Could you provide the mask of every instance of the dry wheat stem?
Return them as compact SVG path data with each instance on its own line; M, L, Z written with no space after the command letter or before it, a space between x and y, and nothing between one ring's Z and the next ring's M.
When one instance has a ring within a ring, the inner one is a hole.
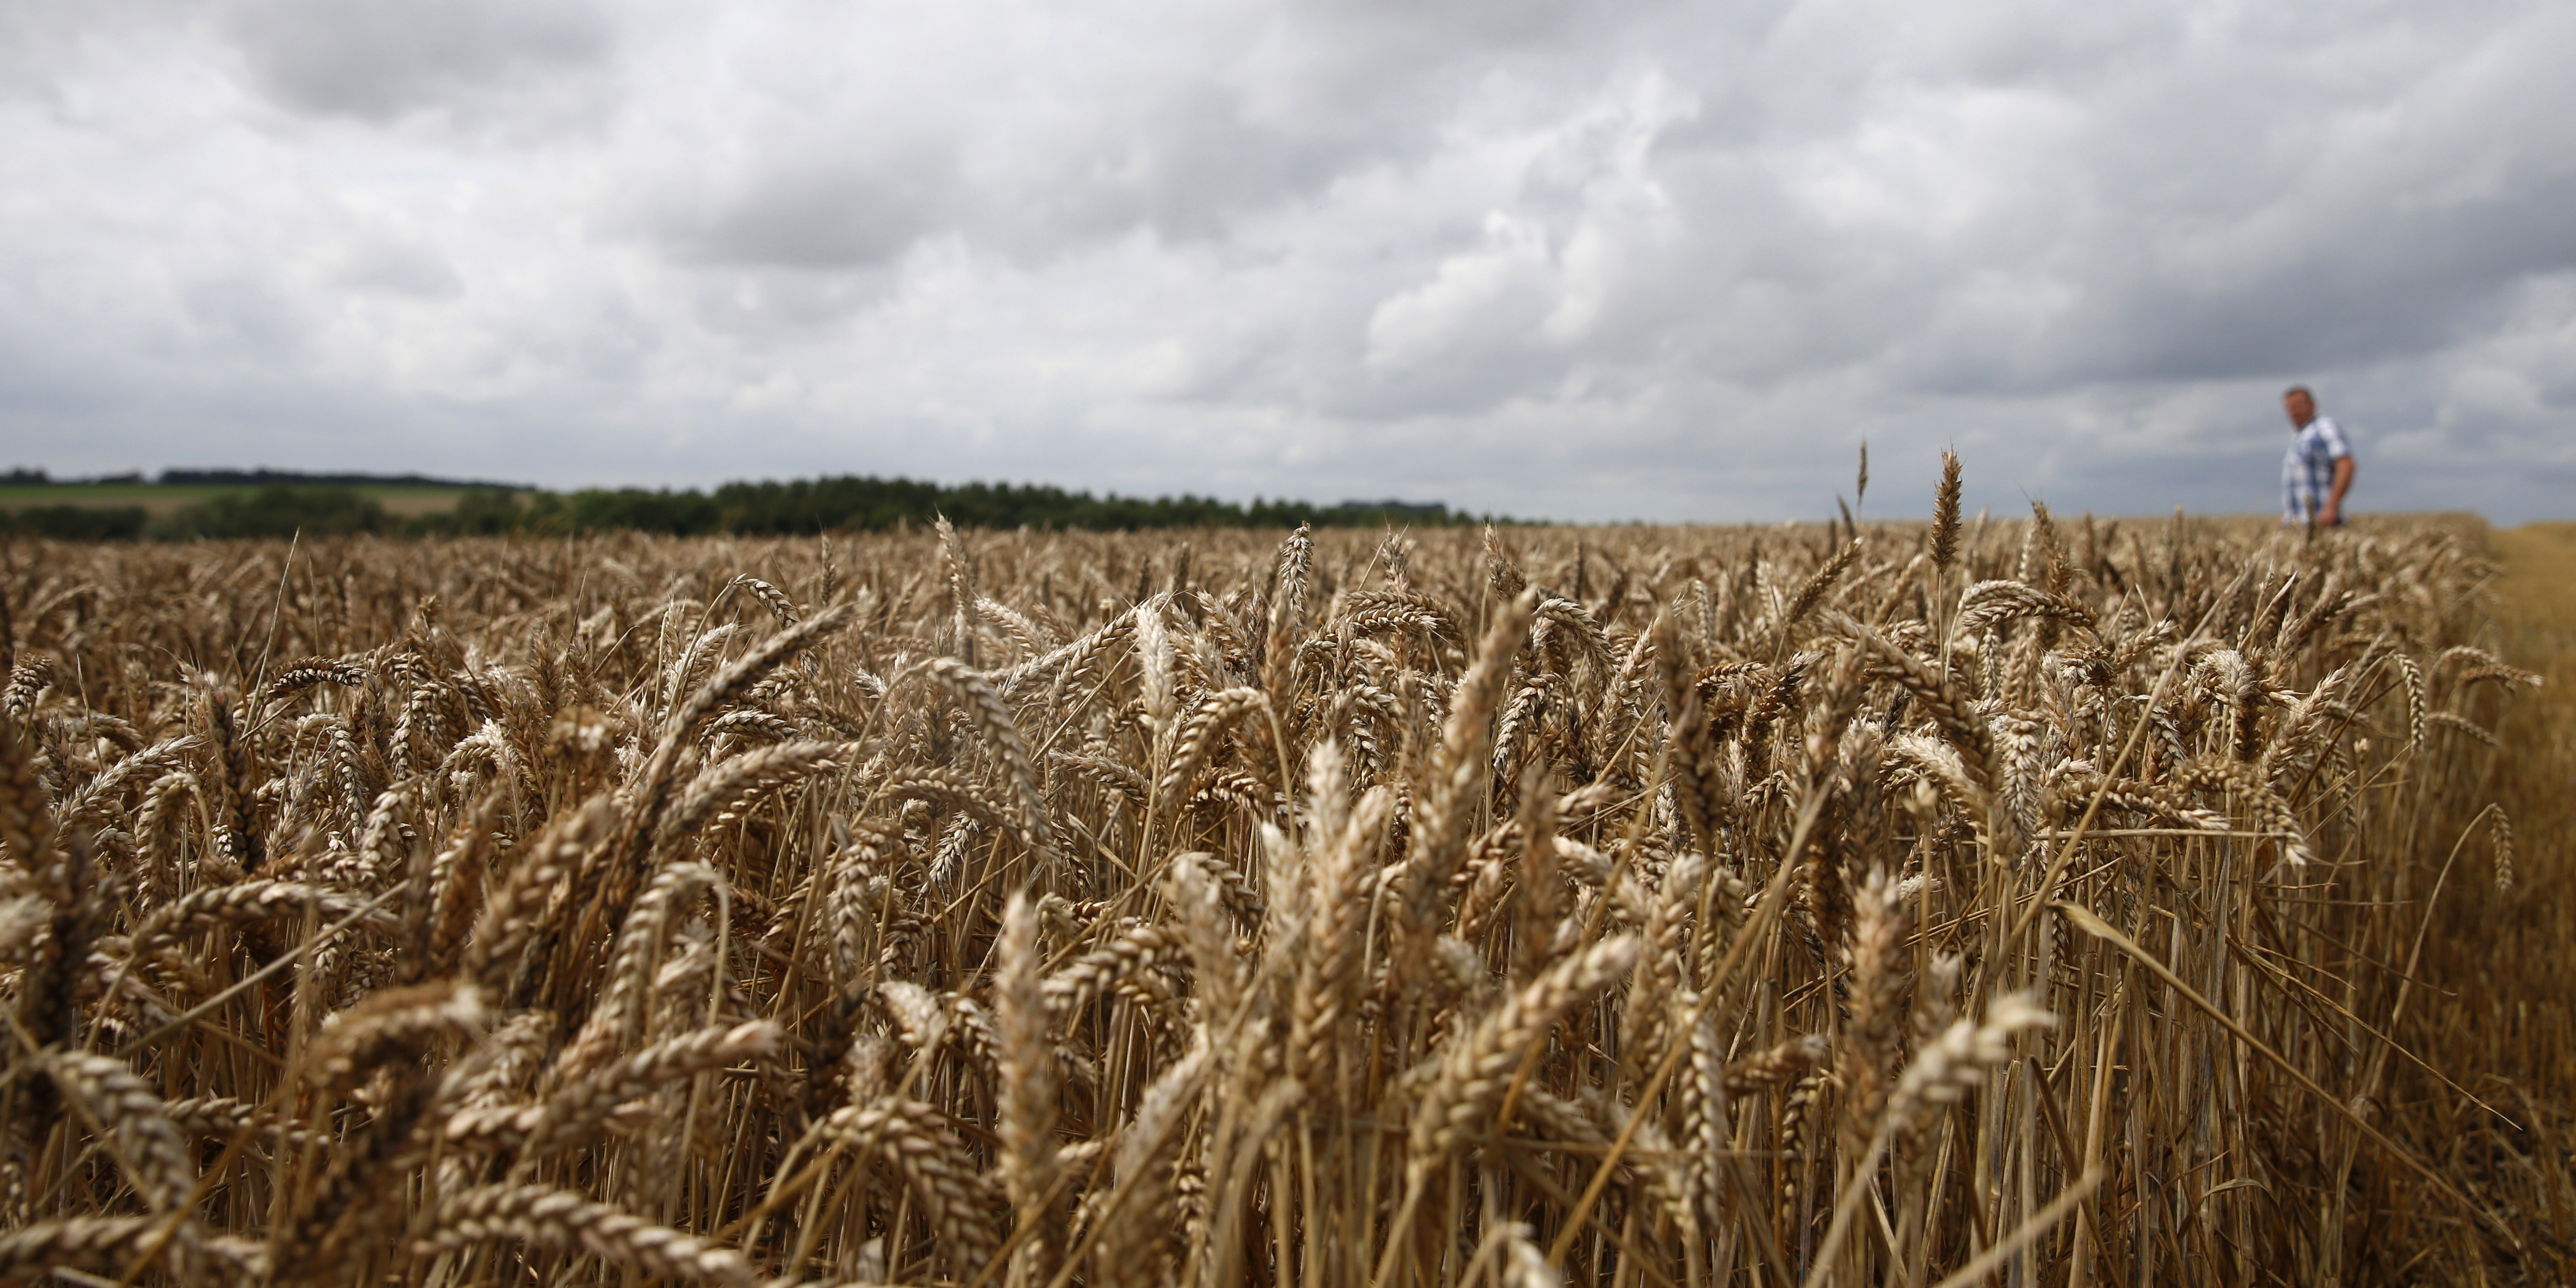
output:
M2485 535L2469 520L2375 521L2310 540L2222 522L1965 517L1950 455L1929 524L1155 536L939 530L803 540L325 541L282 546L12 547L0 568L12 666L0 692L0 1249L141 1285L338 1278L462 1285L505 1278L1080 1285L1934 1283L1995 1272L2039 1282L2559 1282L2576 1216L2563 1152L2576 981L2554 986L2560 825L2541 797L2497 785L2555 763L2526 668L2484 618ZM2493 880L2446 880L2483 827Z

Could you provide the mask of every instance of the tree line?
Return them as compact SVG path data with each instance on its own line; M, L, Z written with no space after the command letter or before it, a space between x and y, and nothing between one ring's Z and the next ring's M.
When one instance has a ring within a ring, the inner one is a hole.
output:
M30 506L0 515L0 531L59 539L108 540L271 537L368 533L393 536L554 535L624 530L673 535L802 535L926 525L942 515L958 526L1123 531L1200 527L1429 526L1495 521L1431 503L1345 501L1334 505L1262 499L1241 503L1191 495L1148 499L1094 494L1041 484L944 484L899 478L843 476L803 480L726 483L711 490L585 489L567 492L473 486L461 488L451 510L399 517L356 487L271 483L155 514L140 506Z

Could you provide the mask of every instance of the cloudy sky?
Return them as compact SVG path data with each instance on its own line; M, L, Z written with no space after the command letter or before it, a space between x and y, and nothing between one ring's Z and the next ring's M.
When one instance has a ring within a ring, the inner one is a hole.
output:
M69 474L199 464L429 472L573 486L852 473L1051 482L1128 493L1439 499L1478 510L1579 519L1772 519L1828 513L1867 438L1874 514L1923 513L1940 447L1958 444L1976 503L2124 513L2276 507L2282 385L2312 383L2362 454L2356 509L2477 508L2500 520L2576 516L2576 37L2576 7L2542 2L2043 4L2014 0L1754 2L1051 0L638 0L0 0L0 459Z

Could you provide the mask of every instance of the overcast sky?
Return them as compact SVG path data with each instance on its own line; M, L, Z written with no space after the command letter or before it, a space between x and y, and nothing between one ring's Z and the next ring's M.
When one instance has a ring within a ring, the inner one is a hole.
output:
M2361 456L2354 509L2477 508L2500 520L2576 515L2576 6L2536 2L2041 4L2012 0L1538 4L1527 0L592 2L585 0L0 0L0 459L69 474L197 464L427 472L574 486L852 473L1049 482L1119 493L1434 499L1477 510L1576 519L1772 519L1827 514L1869 440L1872 514L1923 514L1940 447L1958 444L1976 504L2135 513L2277 509L2282 386L2311 383Z

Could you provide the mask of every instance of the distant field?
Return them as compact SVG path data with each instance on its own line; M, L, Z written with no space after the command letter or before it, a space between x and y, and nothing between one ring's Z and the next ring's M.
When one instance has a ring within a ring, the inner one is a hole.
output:
M257 490L241 486L140 484L0 486L0 512L46 506L109 507L139 506L155 516L220 495ZM407 517L444 512L453 509L464 489L428 487L361 487L353 489L377 501L390 516Z

